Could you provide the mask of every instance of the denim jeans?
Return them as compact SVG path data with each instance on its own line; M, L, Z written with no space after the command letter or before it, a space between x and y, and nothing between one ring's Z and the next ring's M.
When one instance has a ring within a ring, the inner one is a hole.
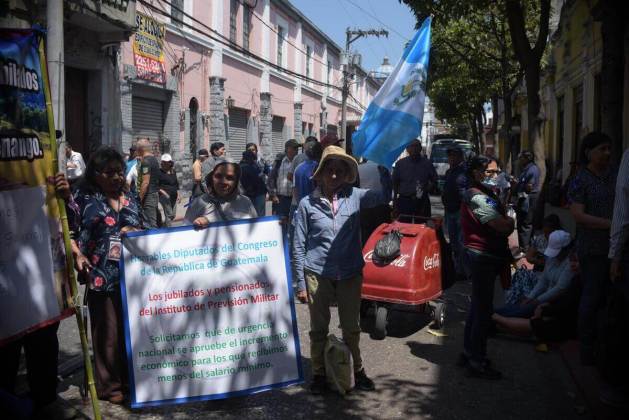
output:
M528 204L516 208L518 238L520 247L526 250L529 246L533 229L533 220L539 193L530 193L527 198Z
M445 212L445 221L453 257L454 266L457 274L463 274L462 259L461 253L463 248L460 215L460 211L455 212Z
M493 302L494 284L504 264L496 259L480 255L472 251L465 249L465 262L467 266L467 272L472 281L472 289L471 304L467 316L464 333L464 351L469 357L472 363L481 366L486 356L486 345L493 312Z
M531 318L534 314L537 304L529 304L525 305L513 304L508 304L504 306L495 310L495 314L496 313L505 317L514 318Z
M610 286L609 274L610 272L610 263L606 255L579 255L579 261L581 273L582 287L581 299L579 305L578 328L582 359L592 361L597 338L597 323L599 311L604 307Z

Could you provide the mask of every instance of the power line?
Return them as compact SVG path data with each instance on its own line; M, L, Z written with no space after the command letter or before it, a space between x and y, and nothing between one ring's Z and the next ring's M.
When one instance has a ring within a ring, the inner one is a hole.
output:
M139 3L163 16L172 18L171 20L179 22L184 26L207 37L212 40L229 47L245 55L282 72L284 72L302 80L311 82L317 85L341 90L340 87L325 83L300 74L296 72L285 68L269 61L257 55L233 42L226 37L197 19L183 11L166 0L160 0L160 2L166 3L182 13L186 17L197 23L216 35L213 35L183 21L183 20L173 16L169 13L159 8L145 0L138 0Z
M290 45L296 50L300 52L308 59L308 53L294 44L286 37L282 35L282 38L286 43ZM265 26L272 30L275 34L280 35L278 31L275 28L268 24L253 11L252 11L251 15L255 17L258 20ZM326 67L328 66L328 63L324 63L324 62L318 59L313 56L309 57ZM245 7L249 7L244 3L240 0L238 2ZM288 33L288 27L287 30Z
M354 23L354 25L358 26L358 25L351 15L346 7L343 2L341 2L339 3L347 15L350 20ZM372 45L369 41L368 38L365 38L365 40L367 44L368 47L375 57L377 55L374 50Z
M408 43L409 39L409 38L403 35L399 32L394 29L383 22L376 16L367 11L353 1L351 0L344 0L347 1L353 5L367 15L374 19L389 30L397 35L403 40Z

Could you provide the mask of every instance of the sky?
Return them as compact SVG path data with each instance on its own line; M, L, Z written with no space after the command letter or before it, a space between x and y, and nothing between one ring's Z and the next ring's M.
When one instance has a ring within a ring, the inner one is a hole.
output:
M368 71L377 69L381 65L384 55L388 56L390 62L393 67L401 56L406 42L412 38L415 32L416 20L411 10L405 5L396 0L290 0L293 5L341 47L344 48L346 36L345 32L347 27L363 29L384 29L390 32L388 37L374 37L362 38L352 43L352 49L362 55L362 67Z

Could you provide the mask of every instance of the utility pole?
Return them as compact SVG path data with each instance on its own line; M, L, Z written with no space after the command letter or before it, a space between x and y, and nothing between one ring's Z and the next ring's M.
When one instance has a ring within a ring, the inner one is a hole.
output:
M366 30L355 29L353 30L348 27L346 30L346 37L345 54L342 60L343 70L342 103L341 128L341 137L346 141L344 142L346 150L348 145L347 132L347 101L349 94L350 78L353 74L352 69L354 65L354 57L357 55L352 55L350 51L350 45L359 38L366 36L374 36L378 37L383 36L388 37L388 31L383 29L379 30L372 29Z

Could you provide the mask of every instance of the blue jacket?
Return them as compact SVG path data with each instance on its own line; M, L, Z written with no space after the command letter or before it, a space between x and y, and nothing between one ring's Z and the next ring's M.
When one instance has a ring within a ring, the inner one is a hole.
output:
M306 290L304 270L310 271L322 276L339 280L350 278L361 273L364 263L361 244L359 211L361 207L372 207L383 199L379 191L354 188L348 186L340 191L337 196L338 207L335 215L332 210L332 204L321 194L321 190L317 188L308 196L301 200L295 215L295 229L293 243L293 253L298 291Z

